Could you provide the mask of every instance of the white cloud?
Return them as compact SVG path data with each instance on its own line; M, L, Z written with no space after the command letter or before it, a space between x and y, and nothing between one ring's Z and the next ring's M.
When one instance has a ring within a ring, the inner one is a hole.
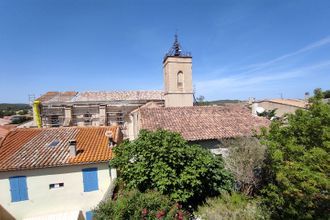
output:
M257 91L265 88L265 83L282 82L287 83L283 80L297 79L299 77L311 74L325 69L330 71L330 59L323 62L310 64L305 66L293 67L289 59L296 56L301 55L309 51L319 49L330 44L330 35L322 39L293 52L285 54L281 56L262 63L253 64L245 67L233 68L226 68L227 73L235 73L226 77L196 82L196 87L197 95L202 94L208 97L218 97L219 92L228 94L236 92L241 93L249 93L249 91ZM217 72L223 73L224 69L217 69L211 72L215 73Z
M284 60L301 54L318 48L325 46L330 44L330 36L328 36L320 40L310 44L298 50L281 56L273 59L266 62L254 64L248 66L247 69L250 69L245 73L250 73L263 69L272 65L276 63Z
M330 69L330 60L302 67L289 69L284 71L276 72L267 72L259 71L253 74L240 74L222 78L218 79L204 81L200 81L196 83L196 89L198 94L202 94L206 96L213 96L221 91L234 92L248 92L252 90L255 90L262 86L266 83L292 79L315 73L316 70L324 69L326 68Z

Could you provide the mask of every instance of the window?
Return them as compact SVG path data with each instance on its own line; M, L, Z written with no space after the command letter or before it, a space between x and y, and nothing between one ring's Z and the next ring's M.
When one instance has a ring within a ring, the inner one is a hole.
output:
M87 125L91 125L92 119L92 114L88 112L83 115L84 119L84 124Z
M55 189L64 187L64 183L56 183L52 184L49 184L49 189Z
M87 168L82 170L83 174L83 178L84 192L88 192L98 190L98 183L97 168Z
M48 146L50 147L54 147L58 145L60 141L59 140L55 140L51 142Z
M86 214L86 220L93 220L93 212L91 211L87 211Z
M179 71L181 72L178 72L177 77L177 87L180 89L184 88L183 87L183 79L184 77L183 72Z
M16 202L21 201L28 200L28 194L27 189L26 176L15 176L9 178L12 202Z

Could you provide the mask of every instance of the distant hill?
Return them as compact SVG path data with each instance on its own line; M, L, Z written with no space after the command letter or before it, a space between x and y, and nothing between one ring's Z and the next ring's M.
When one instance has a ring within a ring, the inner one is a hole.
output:
M244 101L238 100L231 100L227 99L225 100L220 100L208 101L208 103L213 104L220 104L235 103L240 103Z
M242 103L245 101L237 100L231 100L227 99L225 100L221 100L205 101L197 102L197 105L218 105L231 104Z
M4 103L0 103L0 118L2 118L4 116L9 116L18 114L23 115L27 114L28 112L31 108L31 106L27 104L17 103L18 104Z
M7 111L15 111L27 109L27 110L32 108L31 107L31 106L27 104L17 103L18 104L6 103L0 103L0 111L6 110Z

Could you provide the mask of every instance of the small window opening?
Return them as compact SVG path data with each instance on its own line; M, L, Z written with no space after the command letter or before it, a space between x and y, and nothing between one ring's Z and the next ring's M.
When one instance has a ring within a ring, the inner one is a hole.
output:
M88 112L83 115L84 119L84 124L87 125L91 125L92 119L92 114Z
M180 89L184 88L183 87L183 79L184 77L183 72L179 71L181 72L178 72L177 77L177 87Z
M64 183L56 183L52 184L49 184L49 189L55 189L64 187Z

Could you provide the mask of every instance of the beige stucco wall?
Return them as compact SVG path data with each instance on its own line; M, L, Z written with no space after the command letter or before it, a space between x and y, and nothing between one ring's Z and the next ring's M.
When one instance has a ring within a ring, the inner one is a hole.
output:
M166 108L167 107L175 107L192 106L193 104L193 98L192 94L177 94L173 93L171 94L167 94L165 97Z
M165 103L165 107L174 107L189 106L193 106L193 95L192 72L192 57L167 57L163 65L164 77L164 85ZM179 88L177 84L177 75L179 72L183 72L183 87Z
M95 207L102 199L110 185L113 181L108 167L108 163L104 163L100 164L96 164L50 168L30 170L23 171L3 172L0 173L0 203L3 207L6 210L17 219L21 219L25 217L31 217L41 215L78 210L82 210L84 214ZM22 175L27 177L27 184L29 200L17 202L11 202L9 177ZM82 169L89 167L98 167L98 181L99 191L84 192L83 185L83 178ZM64 188L49 189L49 184L64 182ZM115 172L112 171L112 177L115 178Z
M298 109L299 109L298 107L294 107L294 106L280 104L271 102L263 101L261 102L257 102L258 106L262 107L266 110L272 110L276 108L277 108L276 112L276 116L280 117L284 115L286 113L293 113Z

